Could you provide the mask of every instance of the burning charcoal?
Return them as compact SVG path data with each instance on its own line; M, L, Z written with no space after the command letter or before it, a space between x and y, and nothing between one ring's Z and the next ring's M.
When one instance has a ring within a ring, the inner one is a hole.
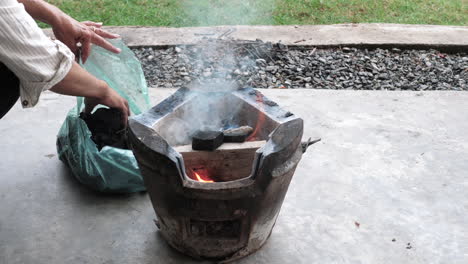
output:
M192 149L195 150L205 150L212 151L216 149L221 145L222 145L224 136L222 132L218 131L198 131L193 135L192 144Z
M236 128L228 129L223 132L224 136L224 142L236 142L241 143L245 141L249 135L253 130L253 128L249 126L243 126Z

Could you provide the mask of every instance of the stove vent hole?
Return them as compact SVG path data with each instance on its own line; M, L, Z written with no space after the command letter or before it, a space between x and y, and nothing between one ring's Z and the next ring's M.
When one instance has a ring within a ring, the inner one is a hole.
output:
M190 234L195 237L214 238L218 239L220 238L233 239L237 239L240 237L241 229L241 219L222 221L210 221L198 220L190 219Z

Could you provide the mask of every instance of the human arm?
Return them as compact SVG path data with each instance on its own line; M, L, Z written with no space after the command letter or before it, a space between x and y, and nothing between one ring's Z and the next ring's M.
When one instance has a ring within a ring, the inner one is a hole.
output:
M101 28L102 24L94 22L88 21L80 23L63 12L58 8L42 0L18 0L18 2L22 3L29 14L35 19L48 24L51 26L55 36L59 40L69 47L72 52L76 55L78 54L78 49L77 44L79 41L82 45L81 59L83 63L85 63L91 51L91 44L95 44L115 53L119 53L121 50L115 47L104 38L117 38L120 36L106 31Z
M0 61L6 65L20 80L20 96L23 107L31 107L36 105L42 92L49 89L63 94L88 97L86 101L89 108L99 103L112 107L118 108L128 115L128 107L124 106L125 100L107 86L104 82L99 80L74 63L74 55L62 42L50 40L37 25L30 15L25 11L24 7L15 0L0 0Z
M98 103L112 108L116 108L122 111L123 114L122 121L125 125L130 112L127 101L107 85L107 83L94 77L76 63L73 63L72 67L64 79L63 79L53 87L50 90L57 93L65 95L78 96L86 97L85 102L85 112L91 112Z

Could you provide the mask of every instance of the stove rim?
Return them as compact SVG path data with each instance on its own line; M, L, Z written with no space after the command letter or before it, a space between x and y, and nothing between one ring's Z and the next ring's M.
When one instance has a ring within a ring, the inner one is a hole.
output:
M260 168L264 158L273 153L279 151L276 144L272 139L279 128L289 123L300 122L302 127L303 120L292 113L283 109L277 104L267 98L259 91L251 87L247 87L241 89L229 91L195 91L185 88L180 88L168 97L158 103L148 111L133 117L129 118L129 125L131 132L141 143L152 151L168 157L176 164L178 170L179 178L182 182L182 186L188 189L204 191L230 191L234 189L245 188L251 187L255 185L257 170ZM259 111L270 117L271 119L279 125L269 134L265 144L256 151L250 174L246 177L239 179L230 181L209 183L197 181L189 178L185 170L185 164L181 153L174 149L175 146L170 145L167 140L155 131L154 126L159 122L163 121L166 116L179 107L187 103L201 93L231 94L235 96L254 107ZM136 123L145 131L142 133L158 140L157 148L147 141L147 137L143 135L137 135L134 130ZM262 97L261 102L257 101L258 96ZM267 104L266 101L273 102L273 104ZM290 113L290 115L284 115L284 113Z

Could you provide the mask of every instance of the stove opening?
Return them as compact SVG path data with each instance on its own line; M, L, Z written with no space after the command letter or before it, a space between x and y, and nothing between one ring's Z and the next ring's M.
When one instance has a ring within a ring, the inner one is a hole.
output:
M193 180L195 180L201 182L209 183L214 182L208 174L207 170L202 166L198 166L200 167L191 168L188 174L189 178L190 178Z
M255 157L255 152L267 142L265 141L247 141L242 143L225 143L214 151L200 151L192 150L191 145L178 146L174 149L181 154L184 160L186 176L192 180L206 183L221 182L225 182L237 180L251 176L250 175L252 170Z
M211 221L190 219L190 235L196 237L200 237L218 239L239 239L241 234L241 227L242 227L240 219L220 221Z

